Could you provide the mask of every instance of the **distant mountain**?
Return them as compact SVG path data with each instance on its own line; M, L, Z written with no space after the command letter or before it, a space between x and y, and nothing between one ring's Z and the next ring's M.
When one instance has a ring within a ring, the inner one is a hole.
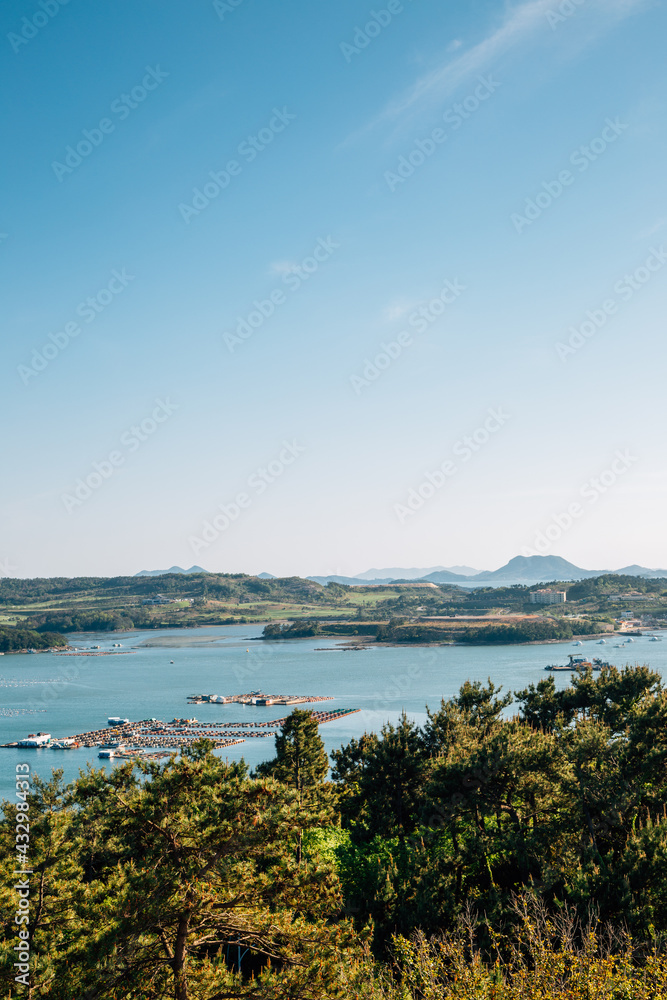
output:
M434 572L422 578L424 581L438 584L451 583L466 585L472 580L477 580L478 573L471 576L458 574L448 570L441 570L443 571Z
M390 568L378 569L374 568L357 575L356 580L373 581L398 579L407 580L418 580L429 578L433 573L446 572L464 576L475 576L479 570L466 566L452 567L437 566L429 568L413 568L409 569L401 568Z
M456 573L454 569L464 570L468 567L441 568L429 571L420 577L414 576L420 570L391 569L372 569L356 577L334 576L312 576L307 578L323 585L333 582L355 586L383 586L400 580L421 581L438 584L453 584L470 589L481 586L499 587L517 585L532 586L539 583L553 581L578 581L606 574L636 576L648 579L667 578L667 570L646 568L635 564L618 570L586 570L558 556L537 556L517 556L495 571L474 571L470 574Z
M272 574L266 572L262 572L262 573L257 574L257 578L260 579L276 579L277 577Z
M330 576L309 576L306 579L316 582L324 586L331 582L352 586L378 586L385 585L392 582L392 578L367 580L354 577L332 575Z
M172 574L185 574L206 573L209 572L200 567L194 565L187 570L177 566L173 566L170 568L165 570L141 571L135 574L136 577L147 576L151 577Z
M649 579L666 578L667 580L667 570L659 569L648 569L635 564L615 571L614 572L619 575L624 575L637 576Z
M518 556L512 559L505 565L497 570L481 572L474 577L475 583L487 583L499 582L532 585L540 582L558 580L569 581L585 579L599 575L605 571L590 571L582 569L562 558L557 556Z

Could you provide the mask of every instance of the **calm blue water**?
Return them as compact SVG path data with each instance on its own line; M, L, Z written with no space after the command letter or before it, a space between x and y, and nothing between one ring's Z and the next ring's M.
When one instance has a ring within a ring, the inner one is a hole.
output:
M425 719L425 705L435 710L441 698L454 695L465 680L492 680L506 691L520 689L543 678L546 663L564 663L571 651L601 656L620 667L628 663L645 663L667 676L667 641L651 642L646 636L621 649L614 649L614 637L604 646L587 643L575 650L572 643L495 647L372 648L362 652L340 652L339 641L319 638L271 643L249 641L261 633L261 626L243 626L76 636L70 637L73 645L111 647L112 642L121 642L123 650L156 641L193 642L191 646L176 648L141 648L128 655L112 657L66 657L55 654L9 655L0 658L0 744L20 739L30 732L45 731L58 738L105 726L109 715L118 715L134 721L153 717L168 721L175 717L197 717L201 722L271 720L285 715L285 708L230 705L187 706L189 693L238 694L258 689L270 694L331 695L335 699L314 708L359 708L360 713L323 725L320 730L328 752L367 730L378 730L385 721L395 721L403 708L420 723ZM12 796L16 763L27 761L43 778L55 767L62 767L68 781L90 762L96 767L113 767L97 759L97 749L82 748L65 752L48 749L34 750L0 749L0 798ZM220 752L231 760L244 757L251 766L273 755L273 739L252 739ZM569 673L555 674L558 687L568 684ZM27 710L29 714L7 715L8 711ZM200 636L212 641L194 644Z

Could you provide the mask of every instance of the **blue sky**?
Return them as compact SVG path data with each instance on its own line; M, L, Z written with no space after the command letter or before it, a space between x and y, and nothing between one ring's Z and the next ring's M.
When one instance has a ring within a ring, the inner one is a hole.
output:
M229 572L358 573L372 566L467 565L493 569L519 553L559 554L589 568L667 565L665 532L664 315L667 250L664 3L628 0L439 3L435 0L306 2L129 0L95 3L13 0L2 8L0 32L4 130L0 251L5 280L2 385L4 463L0 571L18 576L128 573L176 564Z

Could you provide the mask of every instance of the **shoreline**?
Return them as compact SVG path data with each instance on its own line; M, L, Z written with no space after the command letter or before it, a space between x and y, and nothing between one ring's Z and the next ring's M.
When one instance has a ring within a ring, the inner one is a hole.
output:
M645 634L661 630L658 626L644 631L635 630L626 632L603 632L591 634L578 634L565 639L543 639L514 642L470 642L453 639L415 641L411 642L377 641L374 636L351 633L320 633L316 636L295 637L287 639L271 637L265 639L262 635L245 637L243 641L254 642L291 642L309 639L330 640L338 641L337 650L364 648L434 648L443 646L458 647L486 648L496 646L531 646L581 642L599 642L602 638L608 641L604 644L611 645L610 640L617 639L622 640L626 637L640 637ZM245 625L252 627L262 627L275 622L271 619L266 621L197 625L165 625L155 628L138 628L105 632L93 631L88 632L66 633L66 635L91 636L97 637L123 635L130 637L149 632L145 642L138 646L134 646L133 650L144 648L167 648L171 645L165 637L152 639L149 634L172 630L182 633L197 629L225 629ZM66 646L37 650L33 653L67 653L76 650L69 642ZM193 647L213 644L219 641L214 637L202 636L191 640ZM30 649L4 651L1 655L30 655ZM174 646L190 644L184 635L182 641Z

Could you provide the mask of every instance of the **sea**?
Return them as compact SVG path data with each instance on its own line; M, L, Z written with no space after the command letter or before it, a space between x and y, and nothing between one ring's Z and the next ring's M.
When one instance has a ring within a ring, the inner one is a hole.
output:
M210 704L188 705L188 696L196 694L236 695L259 690L270 695L329 696L333 700L310 705L314 710L355 709L355 713L321 725L320 732L328 753L365 732L378 732L385 723L396 723L403 711L419 724L425 723L427 709L437 710L441 700L454 696L465 681L492 681L505 692L520 690L546 677L545 665L566 663L569 652L597 656L618 666L642 663L667 676L667 632L654 631L661 641L652 641L648 634L630 641L615 635L603 645L592 639L575 648L573 642L508 646L386 646L372 643L361 651L350 651L343 640L322 638L261 641L262 625L237 625L205 628L71 635L68 642L84 651L116 653L108 656L70 656L58 653L6 654L0 658L0 744L16 741L31 733L46 732L59 739L106 726L110 715L137 721L148 719L196 718L201 722L268 721L286 716L290 707ZM14 799L16 763L29 763L32 772L48 779L53 768L61 768L68 782L90 767L107 770L119 765L99 759L96 747L67 750L0 748L0 799ZM251 767L275 754L273 738L252 738L216 752L230 761L243 758ZM569 684L569 672L554 673L558 689Z

